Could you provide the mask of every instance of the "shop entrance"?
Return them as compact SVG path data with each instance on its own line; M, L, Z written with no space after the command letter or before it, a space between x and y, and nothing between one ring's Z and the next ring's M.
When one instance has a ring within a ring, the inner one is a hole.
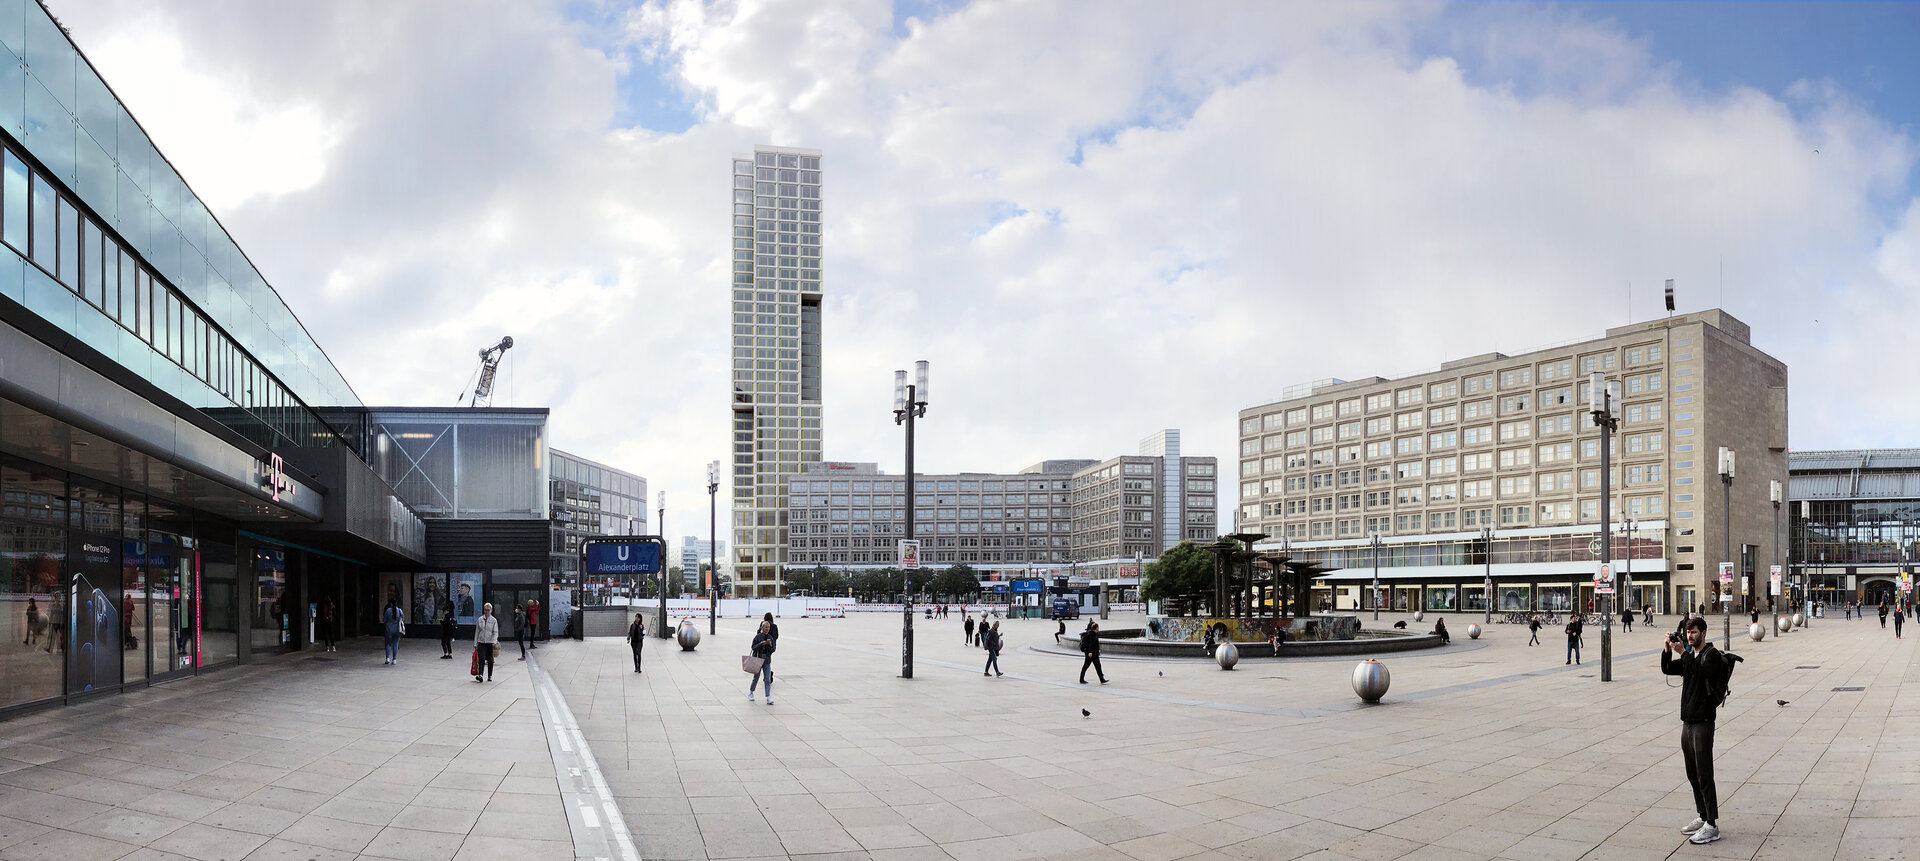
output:
M500 634L503 644L514 640L517 623L525 618L526 606L529 601L544 601L545 595L543 590L535 586L505 585L492 585L487 588L487 600L494 605L496 618L500 619ZM528 631L528 639L532 641L536 632ZM521 618L517 621L516 614Z

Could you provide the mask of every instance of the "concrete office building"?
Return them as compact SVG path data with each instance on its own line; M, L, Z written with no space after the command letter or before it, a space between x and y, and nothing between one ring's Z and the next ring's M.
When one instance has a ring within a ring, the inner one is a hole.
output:
M732 390L731 400L733 440L731 529L737 594L746 598L784 595L782 574L788 551L787 510L788 479L821 459L821 155L820 151L758 145L753 153L733 156Z
M651 535L647 478L555 449L550 452L548 491L552 542L550 567L554 585L570 589L578 586L582 539L608 535Z
M712 560L718 565L718 572L723 578L727 570L726 559L726 540L720 540L716 542L693 536L685 536L681 539L679 554L680 565L685 583L698 590L698 573Z
M1326 380L1287 390L1279 400L1240 411L1239 528L1271 535L1259 545L1339 570L1318 582L1315 605L1369 609L1375 534L1384 600L1393 609L1481 610L1489 549L1498 610L1587 607L1596 570L1600 495L1599 440L1588 410L1588 375L1596 371L1623 384L1612 448L1612 556L1622 570L1631 545L1632 606L1650 605L1660 612L1714 601L1720 561L1735 562L1735 608L1764 580L1772 546L1771 482L1787 482L1787 368L1750 344L1748 326L1720 310L1710 310L1608 329L1603 337L1511 356L1493 352L1446 362L1439 369L1395 379ZM1729 533L1715 457L1720 446L1737 452ZM1619 533L1628 517L1634 522L1631 539Z
M1125 588L1138 585L1138 562L1156 559L1161 549L1187 536L1204 542L1215 538L1214 457L1184 457L1129 455L1106 460L1072 459L1043 461L1016 473L918 474L915 495L915 529L922 543L922 565L940 567L964 563L980 571L986 581L1005 581L1019 576L1066 577L1075 585L1108 584ZM879 569L897 565L897 542L905 537L905 478L882 474L875 463L823 462L789 481L790 567L826 566L846 570ZM1173 485L1162 484L1167 460L1176 460L1180 475ZM1164 450L1166 433L1143 442L1143 448ZM1161 513L1170 494L1176 514L1170 523Z
M1915 563L1920 560L1920 449L1801 450L1790 453L1790 507L1782 526L1791 537L1791 565L1795 582L1809 586L1812 601L1873 605L1900 600L1899 582L1903 573L1911 583Z

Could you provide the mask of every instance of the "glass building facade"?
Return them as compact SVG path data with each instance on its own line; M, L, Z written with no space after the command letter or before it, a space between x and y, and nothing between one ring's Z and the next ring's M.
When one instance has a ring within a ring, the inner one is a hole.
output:
M1920 559L1920 449L1805 450L1790 454L1789 510L1781 514L1790 536L1790 566L1795 584L1808 590L1809 599L1820 602L1869 604L1911 600L1912 592L1901 592L1901 582L1913 582L1916 559Z
M580 588L581 540L604 535L651 535L647 504L648 482L643 477L558 450L551 450L548 492L551 532L551 572L555 588ZM602 588L583 588L582 603L599 603L608 595ZM612 584L591 584L603 588Z
M761 146L752 153L733 156L732 390L732 536L736 594L746 598L784 595L782 568L787 559L787 480L821 458L821 307L822 285L821 152L814 150Z

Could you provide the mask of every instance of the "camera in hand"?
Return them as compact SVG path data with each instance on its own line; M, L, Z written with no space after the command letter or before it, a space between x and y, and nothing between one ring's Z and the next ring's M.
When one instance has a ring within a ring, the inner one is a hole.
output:
M1668 642L1673 643L1677 643L1681 642L1681 638L1679 634L1670 632L1667 635Z

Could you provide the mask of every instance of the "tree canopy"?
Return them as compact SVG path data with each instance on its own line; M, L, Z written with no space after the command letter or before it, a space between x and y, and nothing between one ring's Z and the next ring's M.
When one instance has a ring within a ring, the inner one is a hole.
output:
M967 564L961 563L952 565L936 574L926 588L932 595L957 600L980 593L979 572Z
M1146 599L1160 601L1170 615L1189 615L1195 612L1212 597L1216 555L1206 547L1189 540L1184 540L1161 554L1158 560L1146 566L1142 580L1141 594Z

